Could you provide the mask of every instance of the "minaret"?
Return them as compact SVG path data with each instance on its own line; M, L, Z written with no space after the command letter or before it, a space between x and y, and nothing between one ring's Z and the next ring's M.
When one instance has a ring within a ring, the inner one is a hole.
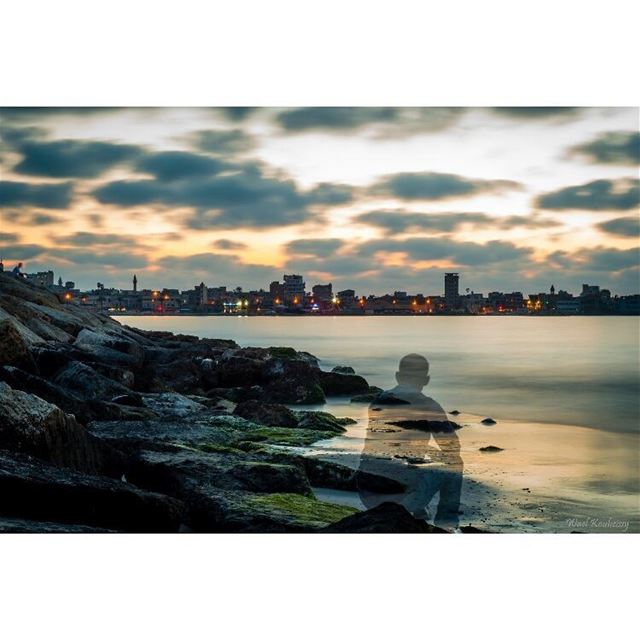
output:
M137 277L134 273L133 280L133 291L136 292L137 292Z

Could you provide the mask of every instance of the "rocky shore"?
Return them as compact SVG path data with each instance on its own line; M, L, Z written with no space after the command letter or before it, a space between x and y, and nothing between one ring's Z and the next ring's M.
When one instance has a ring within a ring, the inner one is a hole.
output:
M0 273L0 532L436 532L436 528L411 517L403 508L388 502L366 513L315 499L312 487L353 490L356 483L355 471L340 465L300 455L288 447L306 445L341 434L350 420L323 412L291 410L290 406L322 403L329 396L365 397L377 391L348 367L325 373L313 355L287 348L240 348L235 342L129 328L107 317L60 301L54 294ZM381 493L396 494L403 489L395 480L364 473L357 481Z

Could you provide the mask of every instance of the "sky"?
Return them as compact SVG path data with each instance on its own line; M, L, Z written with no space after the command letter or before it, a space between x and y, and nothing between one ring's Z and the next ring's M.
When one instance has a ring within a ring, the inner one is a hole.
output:
M82 288L93 288L98 283L129 289L135 272L139 288L190 288L202 281L209 286L266 288L285 273L302 273L310 291L312 284L332 282L335 290L354 288L359 296L399 291L441 294L444 271L459 271L461 290L539 292L554 287L579 293L582 283L598 284L620 294L640 292L639 110L635 108L514 107L488 108L311 107L269 108L0 108L0 252L6 269L21 259L27 272L49 270Z

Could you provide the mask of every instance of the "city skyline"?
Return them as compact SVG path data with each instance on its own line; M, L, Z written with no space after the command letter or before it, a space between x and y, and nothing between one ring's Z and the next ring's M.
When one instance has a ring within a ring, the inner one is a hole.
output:
M623 294L638 293L638 255L638 108L483 108L29 109L2 109L0 250L6 268L21 259L29 272L52 268L84 289L104 280L127 289L133 270L149 289L170 285L185 289L200 281L257 289L287 273L304 273L310 282L332 282L335 289L355 288L378 296L394 289L440 292L442 271L465 271L465 286L476 291L546 291L551 283L558 289L577 290L587 281Z

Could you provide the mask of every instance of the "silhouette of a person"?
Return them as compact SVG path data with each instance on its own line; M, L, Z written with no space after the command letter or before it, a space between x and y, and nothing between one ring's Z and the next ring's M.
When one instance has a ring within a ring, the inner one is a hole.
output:
M23 275L21 271L23 264L24 263L20 262L11 270L12 277L19 278L23 277Z
M409 354L401 358L396 376L397 386L379 394L369 407L369 419L364 448L361 455L359 470L385 476L399 481L407 487L405 493L389 495L372 491L359 484L360 499L368 509L387 501L400 503L415 517L423 519L428 517L427 507L436 494L440 496L433 524L446 528L458 528L463 466L458 436L441 406L433 399L423 394L422 390L430 381L428 360L419 354Z

